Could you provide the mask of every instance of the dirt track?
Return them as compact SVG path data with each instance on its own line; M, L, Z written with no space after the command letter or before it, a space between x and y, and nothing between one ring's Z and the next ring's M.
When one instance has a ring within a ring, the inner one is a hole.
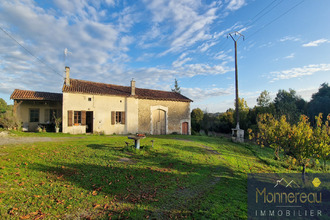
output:
M69 139L84 138L82 137L18 137L12 136L5 132L0 132L0 145L20 144L28 143L41 142L55 142L64 141Z
M57 141L55 140L60 138L41 137L0 137L0 145L17 144L29 143L38 142L44 142Z

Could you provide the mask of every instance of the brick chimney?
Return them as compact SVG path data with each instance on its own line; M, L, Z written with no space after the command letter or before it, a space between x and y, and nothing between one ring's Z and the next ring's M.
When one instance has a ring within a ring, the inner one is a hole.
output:
M66 65L65 70L66 74L65 83L66 86L70 86L70 67L67 67Z
M131 81L131 96L134 96L135 94L135 82L133 78Z

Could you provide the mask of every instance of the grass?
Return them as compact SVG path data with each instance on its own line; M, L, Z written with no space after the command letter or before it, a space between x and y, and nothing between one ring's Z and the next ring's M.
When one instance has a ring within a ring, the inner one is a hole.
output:
M0 146L0 215L2 219L118 219L181 219L185 218L194 219L247 219L247 174L263 172L299 172L297 167L289 167L282 161L273 160L273 150L248 144L235 144L224 138L218 138L199 136L150 136L141 141L142 150L136 150L131 146L126 146L125 142L134 143L125 136L82 135L74 136L65 134L43 133L25 133L13 132L16 136L60 138L59 141ZM151 140L155 140L153 148ZM308 170L309 173L317 170Z

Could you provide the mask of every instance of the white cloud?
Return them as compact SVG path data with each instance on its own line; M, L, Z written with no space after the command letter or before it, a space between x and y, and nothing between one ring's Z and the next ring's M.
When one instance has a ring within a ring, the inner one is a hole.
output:
M229 5L228 3L227 9L231 10L232 11L238 10L239 9L245 5L245 0L229 0Z
M234 61L234 58L232 56L228 55L231 51L232 52L231 48L230 50L226 51L220 51L219 53L215 54L213 58L218 60L229 61Z
M282 38L281 37L280 42L292 41L297 42L295 41L300 41L302 40L298 37L290 36L286 36Z
M209 31L209 27L217 17L216 12L218 8L215 4L208 5L204 5L199 1L194 1L186 0L182 1L172 0L157 0L153 1L145 0L144 1L152 16L152 23L151 27L156 30L157 36L164 36L158 44L167 44L171 47L160 55L163 56L169 53L174 52L182 51L200 41L211 39L212 35L208 33ZM148 45L148 41L142 43L142 45ZM148 37L144 37L144 41L148 39ZM167 21L165 26L164 23L165 19Z
M311 100L313 94L317 93L318 92L318 88L314 88L310 87L311 88L308 88L296 90L298 96L299 94L304 100L309 101Z
M294 68L287 70L272 72L271 71L272 78L271 82L284 79L289 79L303 76L312 75L317 72L321 72L330 71L330 64L313 64L311 65L305 66L297 68Z
M293 59L295 57L295 53L291 53L290 55L284 57L284 59Z
M155 67L134 69L128 71L125 76L121 76L122 81L130 82L128 81L133 75L137 80L137 84L139 81L144 83L143 86L150 88L157 88L161 85L167 85L173 81L175 77L176 78L192 77L200 75L215 75L224 74L228 72L234 70L229 68L224 65L215 65L213 66L205 64L185 64L172 69L166 68ZM182 57L184 61L185 58Z
M251 28L249 27L244 27L239 30L238 29L239 34L240 32L241 34Z
M10 94L14 88L27 89L42 91L60 92L63 78L64 65L71 66L71 77L76 78L95 81L124 84L120 77L125 71L124 63L130 60L128 54L129 46L135 39L127 33L133 25L131 21L138 21L139 15L132 7L126 8L112 20L107 22L98 21L105 15L99 4L114 5L115 1L92 1L76 0L72 1L62 0L57 0L53 2L58 7L55 14L53 9L42 9L33 1L10 1L4 0L0 5L0 18L2 27L21 44L37 57L47 63L47 66L31 56L11 39L1 31L0 42L2 52L0 56L0 80L2 84L1 93ZM71 52L66 59L66 64L64 64L64 58L63 52L66 47ZM52 69L56 70L56 74Z
M274 43L273 42L270 42L263 44L258 47L260 48L264 48L265 47L269 48L274 46Z
M212 97L217 97L231 94L233 92L233 88L224 89L220 88L200 89L202 88L181 88L183 94L195 101L204 100L205 100Z
M213 38L216 39L220 38L221 37L226 37L230 32L237 31L239 29L243 30L244 32L245 30L245 29L243 25L239 23L241 22L236 22L235 24L228 28L219 32L214 32L213 34Z
M218 32L211 32L211 26L220 15L219 11L223 6L221 1L214 2L207 4L203 1L178 0L145 0L141 3L119 4L118 0L55 0L47 3L50 7L42 8L38 1L30 0L2 0L0 6L0 21L2 27L37 57L48 64L45 65L29 54L1 31L0 34L0 70L1 94L10 94L14 88L27 89L42 91L60 92L63 82L64 65L68 65L71 69L71 77L74 78L121 85L128 85L131 78L136 78L137 86L156 89L163 88L174 82L174 78L187 78L199 75L206 76L224 74L234 69L226 65L233 57L217 54L217 59L224 60L217 65L207 62L193 63L198 51L205 52L212 59L213 54L211 50L229 30L239 29L244 27L237 23L226 30L218 29ZM162 60L158 55L163 52L167 53L174 52L182 55L171 64L172 56ZM220 94L222 90L207 90L208 97ZM144 62L154 58L155 63L135 63L130 67L131 62L139 61ZM65 47L71 52L64 62L64 51ZM238 7L243 1L227 3ZM132 51L136 45L140 49ZM57 72L51 70L49 66ZM197 48L188 48L193 46Z
M327 39L323 38L318 40L312 41L311 42L301 45L304 47L316 47L320 45L321 44L325 43L329 43L330 41Z
M217 65L211 66L207 64L188 64L183 66L184 69L180 69L179 71L183 74L189 77L192 77L196 75L214 75L223 74L233 70L233 69L228 67L224 65Z
M208 42L210 43L206 42L204 43L200 46L197 48L200 49L201 52L205 52L206 51L213 46L216 45L217 42Z
M180 67L187 62L192 60L192 58L188 57L186 59L186 55L188 54L184 53L177 59L177 60L172 63L172 65L175 69L176 68Z

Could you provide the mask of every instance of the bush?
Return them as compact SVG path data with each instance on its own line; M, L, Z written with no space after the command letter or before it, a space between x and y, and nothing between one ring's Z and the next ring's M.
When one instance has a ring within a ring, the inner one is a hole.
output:
M20 129L21 125L21 124L17 117L12 114L12 112L8 112L7 110L7 112L0 114L0 127L7 129Z

